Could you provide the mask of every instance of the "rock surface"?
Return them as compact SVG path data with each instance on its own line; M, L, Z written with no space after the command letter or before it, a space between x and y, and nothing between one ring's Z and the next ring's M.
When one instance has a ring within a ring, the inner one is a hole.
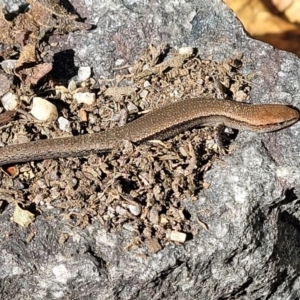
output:
M300 144L298 140L300 133L300 122L292 127L282 131L268 134L240 132L235 142L236 150L230 155L223 158L224 164L215 164L204 179L211 187L200 192L198 202L183 202L191 215L199 217L209 227L183 245L169 246L156 254L146 257L124 250L130 232L108 233L98 224L94 224L83 230L73 229L65 225L63 220L53 220L51 210L48 215L40 215L30 228L22 228L11 222L13 207L1 207L0 224L1 244L0 298L5 299L224 299L297 299L300 295L299 231L300 163ZM75 0L70 2L79 14L97 27L87 33L77 32L69 34L59 51L73 50L75 66L92 66L97 78L111 77L117 64L121 62L132 63L150 43L158 44L165 43L177 47L189 46L196 47L203 58L210 58L219 61L241 54L249 60L242 70L246 73L253 73L251 97L253 103L282 103L300 107L299 59L295 56L249 38L231 11L219 0L205 1L100 1L88 2ZM64 233L70 237L63 241ZM34 238L29 237L31 232L35 232Z

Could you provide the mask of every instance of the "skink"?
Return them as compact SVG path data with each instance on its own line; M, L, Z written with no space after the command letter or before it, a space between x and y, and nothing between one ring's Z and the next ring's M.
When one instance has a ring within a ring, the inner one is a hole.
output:
M14 163L53 158L77 156L85 156L92 152L106 152L118 146L122 140L129 140L133 142L141 142L153 139L167 139L194 127L205 126L216 126L222 124L233 129L244 130L249 130L259 132L267 132L279 130L291 125L299 120L299 114L297 110L284 105L275 104L255 105L226 100L206 99L192 98L187 100L183 100L152 111L122 127L115 128L96 134L89 134L77 136L37 141L26 143L6 146L0 149L0 166Z

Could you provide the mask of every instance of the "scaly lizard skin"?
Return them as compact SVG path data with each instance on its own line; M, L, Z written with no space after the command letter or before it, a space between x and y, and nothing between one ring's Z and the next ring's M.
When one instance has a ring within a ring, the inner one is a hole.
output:
M89 134L77 136L45 140L41 140L32 142L7 146L0 149L0 166L14 163L53 158L77 156L85 156L92 152L107 152L119 145L122 140L129 140L133 142L141 142L152 139L167 139L194 127L205 126L213 126L224 125L228 127L240 130L249 130L259 132L267 132L279 130L291 125L299 120L299 111L284 105L274 104L265 104L258 105L241 103L233 101L225 100L191 98L187 100L177 102L155 110L122 127L115 128L96 134Z

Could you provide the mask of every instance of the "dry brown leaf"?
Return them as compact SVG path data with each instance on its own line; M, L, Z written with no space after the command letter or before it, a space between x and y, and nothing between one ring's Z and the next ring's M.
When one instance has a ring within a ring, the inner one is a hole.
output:
M25 85L37 84L38 81L48 73L52 70L52 64L50 63L41 63L43 64L39 64L32 67L31 66L27 67L22 67L16 68L15 72L16 74Z
M146 239L145 243L148 248L151 252L155 254L155 253L159 252L162 248L159 242L156 238L148 238L150 239Z
M273 4L275 8L276 7L278 11L283 12L289 7L290 7L293 2L297 2L293 0L272 0L272 4Z
M238 17L242 22L246 30L252 35L258 35L260 36L266 34L283 33L281 32L296 30L297 26L288 22L277 16L272 13L264 3L260 0L225 0L226 4L234 10Z
M22 66L25 64L32 63L36 63L37 60L35 52L35 45L31 44L28 44L23 48L19 58L17 62L17 68Z
M299 0L295 0L291 2L291 5L290 5L283 11L285 16L286 16L289 21L293 23L300 23L300 2Z
M7 111L5 112L0 114L0 125L5 124L11 121L13 118L15 114L15 111Z
M298 42L300 34L300 25L292 22L299 22L300 18L299 10L300 8L300 2L297 0L289 1L291 0L272 0L267 1L259 0L224 0L227 5L235 12L249 34L256 38L269 43L278 48L290 51L300 55L300 47Z
M52 70L52 63L38 63L35 51L35 45L31 44L27 44L22 50L19 58L17 62L17 66L15 69L15 75L19 77L22 82L26 85L36 84L40 79Z

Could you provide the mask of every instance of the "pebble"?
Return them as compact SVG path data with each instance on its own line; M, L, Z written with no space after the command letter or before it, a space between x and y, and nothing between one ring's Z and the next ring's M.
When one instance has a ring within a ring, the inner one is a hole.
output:
M122 208L124 207L118 206L117 206L115 211L117 211L115 212L119 215L126 215L127 212L126 209Z
M56 120L58 117L57 107L50 102L42 98L38 97L34 97L33 99L33 103L32 108L30 112L35 118L41 121L49 121Z
M63 117L59 117L58 120L59 127L62 131L69 132L70 132L70 125L69 121L65 118Z
M186 239L186 234L178 231L172 231L170 235L170 239L173 241L177 242L184 243Z
M19 104L17 95L14 94L10 92L9 92L5 94L1 99L2 104L6 111L7 110L14 110L18 105Z
M139 216L141 213L141 207L137 205L130 204L127 206L131 214L135 216Z
M90 78L91 74L91 68L89 67L80 67L78 71L78 81L81 82L82 82Z
M70 94L71 92L71 94L77 89L77 85L75 80L72 78L69 83L68 86L68 90Z
M146 88L152 85L151 84L150 82L146 80L144 83L144 87Z
M73 98L79 103L84 103L88 105L92 105L95 101L96 100L96 96L95 93L88 93L90 92L79 93L81 92L73 94Z
M195 50L191 47L181 47L178 52L180 55L192 55L194 51Z
M149 91L145 90L144 90L140 93L140 97L142 98L146 98L149 93Z

